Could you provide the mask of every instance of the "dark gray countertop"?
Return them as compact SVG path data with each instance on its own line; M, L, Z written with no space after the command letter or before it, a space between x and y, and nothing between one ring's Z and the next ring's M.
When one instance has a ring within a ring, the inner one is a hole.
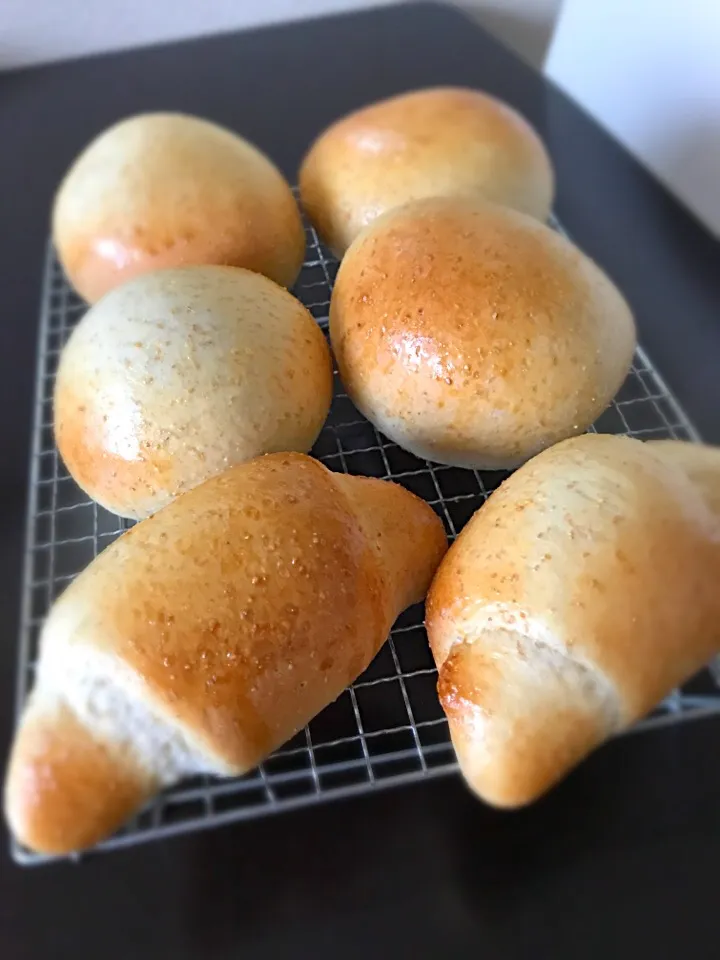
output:
M21 870L0 851L0 941L3 958L156 958L390 956L513 958L718 957L717 877L720 860L720 721L696 721L677 728L632 736L607 746L535 808L506 816L479 806L455 778L87 859L80 863ZM577 241L619 282L636 311L644 344L706 438L720 443L720 381L715 373L720 352L720 266L717 243L579 109L460 14L438 5L421 4L165 46L0 75L0 275L2 282L0 333L0 402L3 424L0 470L0 601L4 624L0 649L0 742L4 756L10 738L26 475L40 273L52 191L71 159L95 133L122 115L154 108L195 112L235 128L266 150L292 180L307 143L326 123L353 107L399 90L437 83L462 83L486 88L524 112L548 142L559 175L559 214Z

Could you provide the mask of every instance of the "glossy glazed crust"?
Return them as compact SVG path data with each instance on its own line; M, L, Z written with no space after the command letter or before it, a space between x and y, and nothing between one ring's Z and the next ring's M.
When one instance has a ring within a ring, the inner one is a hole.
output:
M331 301L330 333L341 376L352 400L380 430L419 457L459 466L489 469L514 467L547 446L587 428L611 400L627 375L635 343L635 328L629 308L613 284L591 260L558 234L524 214L469 198L436 198L410 203L379 218L356 239L341 265Z

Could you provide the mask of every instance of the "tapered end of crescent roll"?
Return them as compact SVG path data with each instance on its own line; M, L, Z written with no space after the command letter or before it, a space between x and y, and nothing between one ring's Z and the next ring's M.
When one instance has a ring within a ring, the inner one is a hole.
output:
M153 782L139 770L128 764L104 743L94 739L90 730L79 722L71 710L60 700L47 704L33 703L26 713L16 738L10 759L5 786L5 812L11 830L20 843L38 852L57 855L88 848L116 830L152 794Z
M720 518L720 448L694 443L672 440L648 441L645 446L666 462L682 469L699 491L709 508Z
M369 541L375 545L390 588L392 606L397 612L424 598L434 574L448 547L446 535L441 520L427 503L393 482L367 478L336 475L336 480L353 503Z
M511 631L499 629L484 632L477 642L456 643L439 672L438 693L448 719L451 736L462 772L470 788L487 802L501 808L514 808L526 805L542 795L614 730L617 710L612 689L596 673L577 664L545 643L534 643Z

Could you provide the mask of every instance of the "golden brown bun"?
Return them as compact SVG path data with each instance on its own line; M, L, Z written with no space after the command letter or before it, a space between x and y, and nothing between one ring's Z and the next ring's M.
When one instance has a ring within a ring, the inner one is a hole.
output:
M299 730L368 666L404 606L421 599L447 546L441 522L429 506L394 483L335 475L316 461L299 454L275 454L238 466L194 489L114 542L82 573L55 604L43 629L37 682L17 735L6 780L5 813L19 841L37 850L59 853L78 849L110 833L151 793L192 773L240 774L250 769Z
M625 438L590 434L558 444L527 463L499 488L469 522L439 568L427 598L427 630L439 673L438 688L463 774L471 788L494 806L514 807L529 803L547 790L605 738L638 720L675 687L704 665L720 647L720 512L720 451L683 444L645 444ZM702 487L691 479L702 459Z
M247 141L217 125L189 115L156 113L126 118L99 135L77 158L58 189L53 210L53 240L68 278L79 294L91 303L129 278L153 270L187 264L214 264L240 266L262 273L284 286L293 285L304 259L305 239L299 213L289 186L269 159Z
M355 404L383 433L416 456L453 465L487 469L514 467L550 444L586 429L609 403L627 375L636 341L632 313L618 291L596 265L565 239L531 217L471 198L434 198L405 205L379 218L356 239L340 267L330 306L330 333L342 381Z
M361 109L334 123L316 140L303 161L299 176L302 204L322 238L340 258L359 232L377 216L406 202L431 196L474 195L515 208L543 221L548 217L553 195L553 172L546 150L532 127L508 105L474 89L438 88L405 93Z
M328 413L332 395L332 365L325 337L307 309L284 289L262 275L234 267L194 266L166 270L140 276L108 294L83 317L62 352L55 388L55 431L58 448L70 473L88 495L116 514L138 519L146 517L183 492L232 465L264 453L289 450L308 451L316 440Z

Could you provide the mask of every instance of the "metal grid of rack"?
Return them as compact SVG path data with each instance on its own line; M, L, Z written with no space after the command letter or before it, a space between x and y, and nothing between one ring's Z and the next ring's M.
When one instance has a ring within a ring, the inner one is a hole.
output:
M457 769L447 727L436 693L436 673L424 631L422 606L415 606L399 617L390 637L366 672L302 731L251 774L237 779L196 778L165 792L116 835L99 845L104 850L355 794L447 773ZM18 713L32 685L41 624L50 606L67 584L109 543L131 525L91 502L70 478L55 448L52 425L52 391L60 350L87 306L69 289L50 245L43 279L30 490L17 687ZM352 405L335 373L334 407L312 453L332 469L393 479L428 501L441 517L451 540L507 474L451 468L420 460L383 437ZM642 349L638 349L629 375L617 398L592 429L644 438L698 439L696 432ZM308 256L294 291L326 332L330 295L338 263L320 243L314 230L307 226ZM674 693L637 729L720 711L720 694L708 670ZM16 861L33 865L46 859L12 843Z

